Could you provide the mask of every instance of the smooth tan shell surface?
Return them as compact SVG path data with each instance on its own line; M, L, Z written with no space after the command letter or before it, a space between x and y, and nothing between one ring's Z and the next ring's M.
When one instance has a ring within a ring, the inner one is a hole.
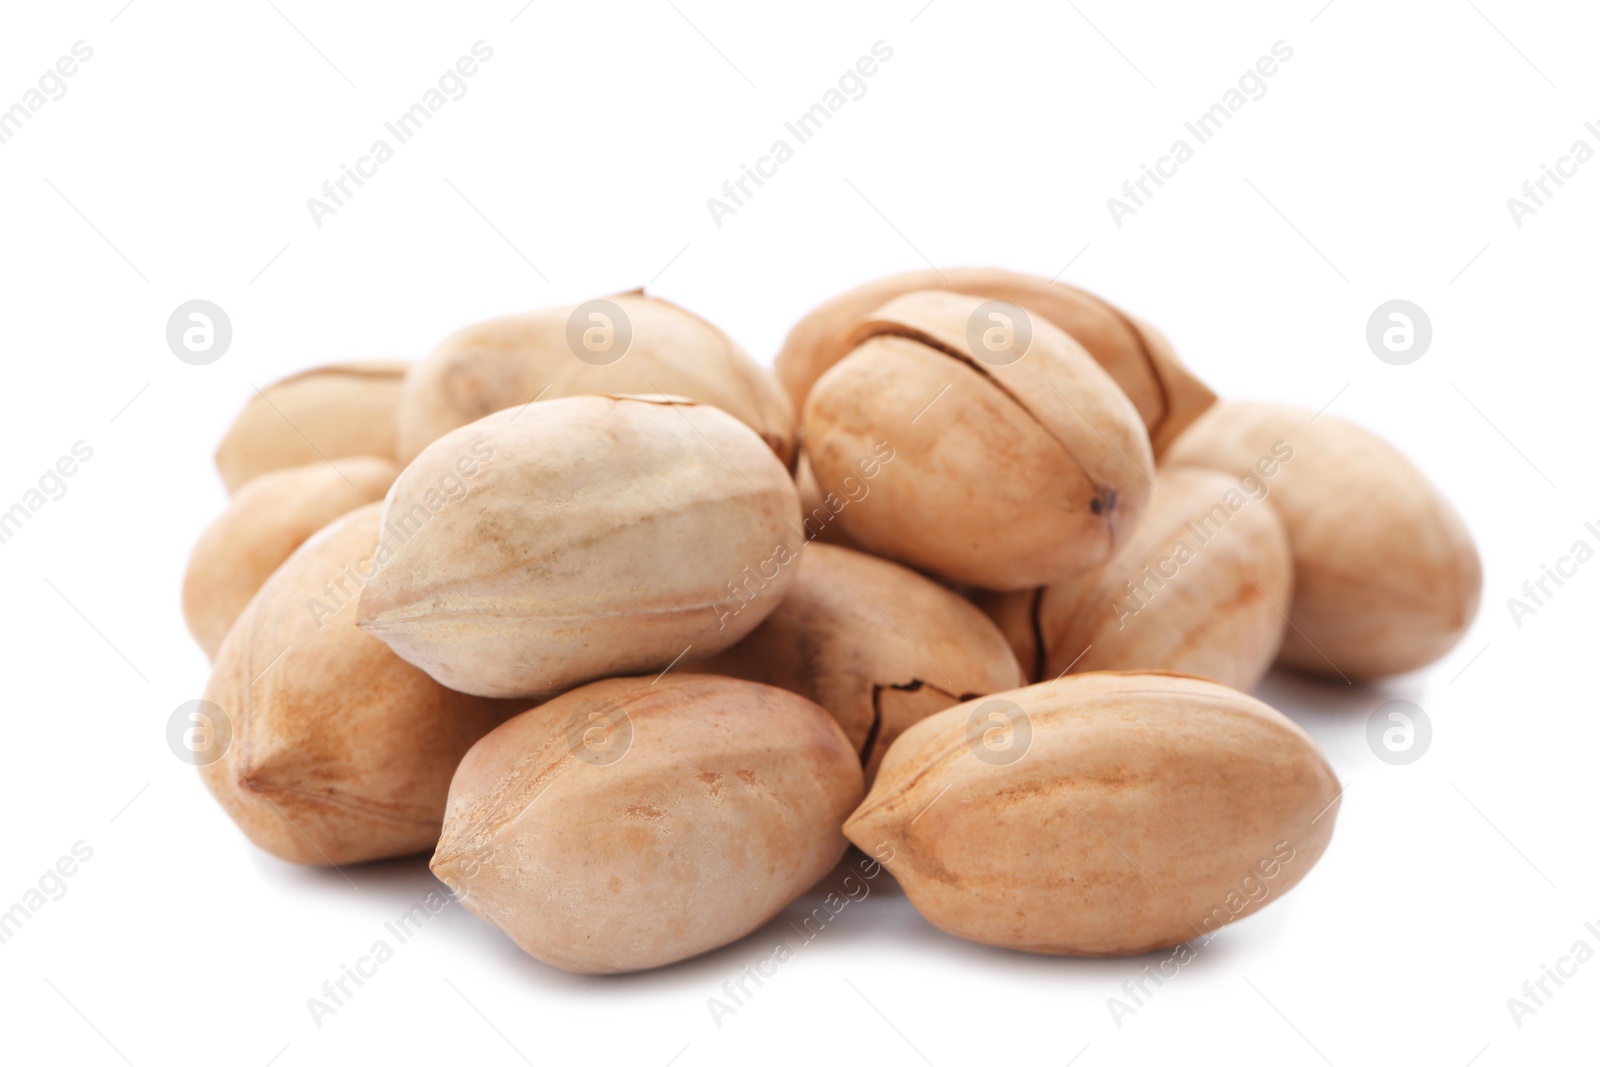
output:
M484 696L552 694L599 677L662 670L682 656L684 666L724 649L750 632L775 607L795 576L794 562L802 543L797 490L782 463L748 427L714 407L675 398L581 396L496 413L438 439L404 470L389 493L384 518L386 554L361 596L359 625L444 684ZM464 488L454 496L439 491L452 478Z
M902 566L844 548L813 542L801 554L798 577L781 604L749 637L695 669L774 685L809 698L830 711L861 758L869 783L889 745L910 725L935 712L975 696L1024 684L1022 673L1006 641L991 622L966 599Z
M366 361L318 367L271 384L251 398L227 432L216 453L215 461L230 494L264 472L350 456L395 456L395 407L402 378L411 364L404 361Z
M1174 444L1168 459L1243 475L1281 441L1294 450L1272 481L1271 503L1284 520L1294 559L1294 597L1280 662L1309 672L1350 679L1370 679L1420 668L1449 652L1472 623L1481 595L1482 566L1471 535L1452 506L1411 462L1381 438L1342 419L1285 405L1221 401Z
M978 600L1006 635L1033 681L1101 670L1164 670L1203 676L1248 693L1266 672L1280 649L1291 602L1293 565L1283 524L1270 504L1271 478L1244 485L1236 478L1209 469L1164 466L1157 474L1155 492L1131 539L1104 568L1084 577L1025 592L985 595Z
M1150 446L1137 412L1111 379L1073 340L1046 321L1034 319L1030 349L1016 361L1000 365L976 358L968 350L967 329L981 298L931 291L899 297L857 327L855 351L827 371L812 390L803 415L806 448L819 484L837 485L886 444L894 456L870 482L871 496L842 510L837 519L845 533L870 551L959 582L996 590L1022 589L1051 582L1104 564L1131 532L1149 494L1154 469Z
M202 533L191 554L183 584L182 607L188 628L209 658L214 658L229 628L270 574L302 543L333 520L365 504L380 500L399 471L391 460L372 457L347 457L334 462L318 461L308 465L267 472L247 483L233 496L224 512Z
M1327 847L1337 813L1339 784L1315 743L1287 718L1253 698L1205 680L1176 675L1100 673L1076 675L952 707L913 726L892 747L867 798L845 825L848 838L889 867L923 917L947 932L982 943L1040 953L1094 956L1140 954L1201 937L1283 895L1306 875Z
M533 401L587 394L676 394L719 407L752 428L788 466L795 453L795 410L776 378L716 326L667 301L632 291L604 298L626 316L632 339L615 361L611 352L589 353L582 344L584 325L596 323L575 304L480 322L450 335L406 377L398 409L399 455L407 462L445 433L497 411ZM610 343L619 346L618 323L603 323L611 328ZM579 325L574 343L571 323L576 311Z
M472 747L452 782L446 825L431 867L473 913L500 927L529 955L572 972L613 973L657 967L709 951L756 930L831 870L847 847L839 828L863 792L860 765L839 727L824 709L790 692L733 679L674 673L660 679L614 679L586 685L512 720Z
M223 641L205 698L223 709L231 725L231 741L221 759L200 768L205 784L253 843L283 860L307 865L340 865L425 851L437 842L451 776L470 745L527 704L491 701L447 690L354 627L354 583L344 576L368 569L377 544L380 504L371 504L344 517L301 546L266 582ZM331 597L324 585L341 583L346 595Z
M1158 331L1086 291L1037 276L990 268L948 268L883 277L842 294L815 308L792 329L774 363L779 377L799 409L821 374L852 351L851 335L858 322L892 299L911 292L945 290L1012 302L1047 320L1078 341L1111 376L1136 407L1159 457L1173 438L1217 399L1179 360L1168 341Z

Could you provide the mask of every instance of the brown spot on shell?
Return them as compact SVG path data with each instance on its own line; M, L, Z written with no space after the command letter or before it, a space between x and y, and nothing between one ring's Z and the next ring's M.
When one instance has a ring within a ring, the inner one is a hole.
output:
M653 805L645 804L636 804L625 809L625 814L634 818L653 820L663 818L666 814L664 810Z

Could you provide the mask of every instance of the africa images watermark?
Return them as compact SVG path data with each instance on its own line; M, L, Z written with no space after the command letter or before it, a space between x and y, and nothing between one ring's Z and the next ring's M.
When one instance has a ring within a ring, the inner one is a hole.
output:
M855 865L860 874L848 873L842 878L838 891L828 890L821 903L795 925L791 920L790 925L797 939L784 938L753 964L743 967L738 977L726 980L721 987L721 996L708 997L706 1003L710 1017L717 1029L722 1029L726 1019L745 1007L766 982L776 976L781 966L798 955L799 950L810 944L851 904L865 900L871 893L871 882L883 871L883 863L893 859L895 850L884 842L874 850L878 858L862 857Z
M0 146L16 137L26 123L50 102L62 99L68 92L67 79L72 77L80 70L80 64L88 62L94 55L94 50L82 39L71 44L70 54L59 57L53 66L38 77L36 85L25 90L18 102L0 111Z
M376 939L366 953L356 959L354 965L341 963L339 976L323 981L319 996L314 995L306 999L306 1006L316 1028L322 1029L326 1017L336 1014L364 987L365 981L376 977L380 967L395 958L397 948L412 939L426 923L443 911L452 901L451 895L430 891L426 896L394 920L384 923L384 930L389 937Z
M1210 508L1185 523L1182 535L1169 546L1165 554L1143 568L1136 580L1124 582L1125 593L1109 605L1116 616L1119 630L1125 628L1129 619L1148 606L1168 582L1175 580L1183 567L1199 556L1200 550L1223 531L1234 516L1251 504L1265 499L1270 491L1269 481L1294 455L1294 448L1281 440L1274 443L1271 455L1259 457L1252 472L1238 479L1238 488L1231 488Z
M1267 80L1294 56L1294 49L1281 39L1271 44L1270 54L1262 56L1238 78L1237 85L1226 90L1220 100L1192 120L1184 123L1184 128L1195 141L1193 146L1182 136L1174 141L1167 153L1157 158L1153 167L1142 163L1140 175L1123 183L1121 192L1126 199L1108 196L1106 203L1112 221L1118 229L1122 228L1124 218L1137 213L1164 184L1163 179L1175 178L1180 166L1195 158L1197 146L1205 144L1218 134L1230 120L1252 100L1259 100L1268 93Z
M881 466L892 462L896 454L892 445L886 440L876 443L872 456L860 458L856 466L863 476L859 479L852 474L845 475L836 488L819 488L822 494L820 502L801 518L807 540L816 540L850 503L861 503L871 493L869 481L881 472Z
M9 543L27 522L49 502L59 500L68 493L67 480L77 473L81 464L89 461L94 455L94 449L84 441L80 440L73 443L69 455L62 455L39 476L36 487L31 487L22 494L20 501L0 512L0 544Z
M1222 927L1237 918L1251 905L1264 903L1272 893L1272 882L1297 855L1296 849L1285 840L1275 845L1271 856L1262 859L1217 906L1198 919L1198 923L1191 922L1198 944L1186 941L1176 946L1164 957L1152 964L1146 963L1141 968L1139 977L1125 980L1122 986L1123 997L1113 996L1107 998L1107 1009L1117 1028L1122 1029L1124 1017L1138 1013L1165 983L1179 975L1184 967L1191 963Z
M799 145L803 145L819 133L827 122L851 100L860 100L868 91L867 81L894 56L894 49L881 39L871 45L870 54L861 56L839 76L835 87L827 89L820 100L793 120L784 123L784 129L795 142L792 146L787 138L780 137L771 144L767 153L757 158L754 165L741 164L741 175L724 182L721 188L722 197L707 197L706 205L712 220L718 229L722 228L724 217L735 214L754 194L751 182L757 190L764 185L764 179L776 177L779 167L793 158Z
M75 875L83 863L87 863L94 855L94 849L81 839L70 846L70 854L61 855L52 866L46 868L37 880L36 885L27 889L19 901L0 913L0 945L6 944L40 911L50 902L61 900L68 892L67 880Z
M341 163L339 175L322 183L322 197L310 196L305 204L317 229L323 228L325 217L337 213L368 180L378 175L378 168L395 158L397 147L408 143L449 102L462 99L468 92L467 80L477 74L481 65L494 57L493 47L480 40L470 46L470 55L463 55L437 79L436 85L427 89L419 100L383 126L394 142L393 146L387 138L376 139L365 154L357 157L354 167Z
M1573 142L1567 154L1558 157L1553 168L1548 164L1541 163L1541 174L1537 177L1524 181L1520 189L1525 199L1513 196L1507 198L1506 205L1512 221L1517 229L1522 229L1527 218L1537 213L1565 184L1564 180L1577 176L1579 167L1596 158L1596 150L1587 140L1580 138ZM1586 132L1600 143L1600 123L1589 121L1583 126Z
M1579 538L1571 546L1569 553L1556 558L1554 567L1541 562L1541 574L1536 578L1525 580L1521 588L1524 599L1516 596L1507 597L1506 606L1517 629L1522 629L1524 617L1536 614L1565 584L1563 580L1576 577L1579 567L1595 557L1596 549L1585 538ZM1600 525L1593 521L1585 523L1584 530L1600 544Z
M1522 1029L1526 1017L1536 1014L1565 985L1564 979L1571 979L1577 976L1579 967L1595 958L1596 951L1586 938L1580 938L1573 943L1568 953L1557 958L1553 967L1549 964L1542 964L1539 978L1525 981L1521 988L1522 997L1512 996L1507 998L1506 1006L1517 1029ZM1585 923L1584 930L1600 944L1600 925L1592 921Z
M859 503L870 494L869 481L880 474L883 466L894 460L896 453L890 442L882 441L874 446L873 453L858 460L854 468L862 474L859 480L852 474L844 475L839 488L845 495L831 489L823 492L821 502L802 518L802 527L791 531L801 536L801 542L815 539L852 502ZM727 622L741 613L746 605L756 600L780 574L783 567L799 559L799 550L786 541L775 545L772 554L752 567L748 564L734 577L724 581L725 596L711 605L717 616L719 631L726 628Z
M396 547L406 544L420 533L427 522L450 504L466 498L470 491L469 480L477 476L494 455L494 448L487 440L480 438L472 442L470 454L457 457L454 471L442 475L437 484L428 488L417 502L404 512L388 507L379 540L371 553L350 564L343 565L339 574L323 583L320 597L309 597L305 605L315 625L321 629L325 621L357 601L361 590L377 569L391 558Z

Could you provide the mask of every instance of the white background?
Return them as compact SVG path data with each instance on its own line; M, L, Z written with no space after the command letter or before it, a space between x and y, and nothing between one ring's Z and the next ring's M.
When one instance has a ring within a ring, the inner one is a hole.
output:
M364 4L100 0L74 5L7 5L0 15L0 107L11 105L79 39L95 54L0 152L1 506L10 507L79 439L94 456L0 553L8 723L0 758L0 909L10 907L80 840L94 855L0 952L0 1059L91 1064L534 1063L1072 1063L1491 1064L1593 1061L1600 961L1589 963L1519 1028L1505 1003L1600 922L1595 832L1597 561L1518 627L1505 602L1600 520L1594 465L1597 160L1517 228L1505 202L1600 119L1593 8L1487 0L1074 4L949 0L779 5L724 2ZM1328 407L1391 438L1443 487L1475 532L1486 564L1484 607L1462 646L1427 672L1364 689L1271 676L1259 692L1313 732L1348 788L1331 849L1303 885L1216 939L1119 1027L1106 1004L1147 961L1036 958L968 945L928 927L882 877L719 1028L706 1003L784 934L782 923L703 959L639 977L579 979L535 963L457 907L447 908L319 1029L305 1003L436 885L420 858L334 872L291 868L250 847L163 740L168 714L202 692L208 667L181 624L177 592L189 545L225 502L210 453L253 387L322 360L421 355L457 325L517 309L576 301L642 284L715 320L764 360L809 306L864 279L926 262L1062 274L1153 321L1218 393ZM481 38L495 55L414 140L319 230L304 205ZM881 39L894 50L867 87L720 229L704 204ZM1145 207L1116 227L1105 203L1281 39L1294 57ZM1431 750L1409 767L1380 763L1364 741L1368 714L1395 696L1417 701L1435 725ZM216 301L233 320L233 347L213 366L181 364L163 338L170 311L195 297ZM1370 311L1393 297L1415 301L1432 317L1433 347L1409 367L1380 363L1363 340Z

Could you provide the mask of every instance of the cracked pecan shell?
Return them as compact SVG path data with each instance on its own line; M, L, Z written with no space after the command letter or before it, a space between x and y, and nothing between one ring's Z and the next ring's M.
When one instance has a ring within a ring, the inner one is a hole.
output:
M896 298L855 328L853 351L823 374L809 395L803 418L805 446L819 484L839 485L863 459L886 445L894 456L872 479L868 496L841 511L837 520L845 534L868 550L951 580L989 589L1014 590L1045 584L1104 564L1130 534L1149 494L1154 467L1150 443L1137 411L1113 380L1079 344L1048 322L1007 305L1002 322L992 301L948 292L919 292ZM1008 330L1007 347L992 351L981 344L996 330Z
M999 630L965 598L900 565L843 547L812 542L802 551L797 578L779 607L743 641L695 668L703 672L730 675L787 689L815 701L833 714L862 760L869 785L889 745L910 725L942 709L986 693L1015 688L1024 682L1018 663Z
M1111 376L1135 406L1149 433L1156 455L1215 401L1215 395L1180 362L1169 342L1159 331L1084 290L1035 275L991 268L947 268L887 276L856 287L818 306L793 327L775 361L775 370L799 408L818 379L853 349L851 334L858 322L892 299L911 292L944 290L1013 303L1054 324L1078 342Z

